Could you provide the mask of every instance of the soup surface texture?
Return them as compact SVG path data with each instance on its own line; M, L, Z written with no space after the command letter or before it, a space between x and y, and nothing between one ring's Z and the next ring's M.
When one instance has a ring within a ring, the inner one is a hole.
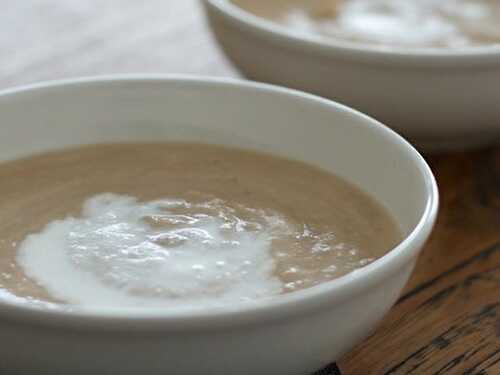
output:
M149 144L110 144L94 145L41 154L0 164L0 297L43 306L120 307L159 307L182 309L203 308L256 300L304 289L336 278L370 263L394 247L401 238L398 228L388 213L368 195L330 173L306 164L266 154L203 144L153 143Z

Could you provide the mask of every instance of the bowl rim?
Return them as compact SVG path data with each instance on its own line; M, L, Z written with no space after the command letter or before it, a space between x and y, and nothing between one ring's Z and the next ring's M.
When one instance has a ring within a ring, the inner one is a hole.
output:
M339 112L356 119L364 125L375 129L392 144L401 148L397 151L406 153L423 177L427 196L424 210L416 226L400 243L386 254L369 265L334 280L288 294L236 305L205 310L181 311L167 311L161 308L150 308L144 309L60 307L48 309L23 302L0 300L0 318L68 328L92 328L102 330L114 329L131 331L135 330L155 332L196 329L212 329L216 327L244 324L257 321L278 319L305 313L316 310L323 305L353 297L407 266L415 259L430 233L436 220L439 196L436 181L429 166L416 149L401 136L376 120L347 106L307 93L282 87L237 79L186 75L144 74L94 76L42 82L6 89L0 91L0 104L3 99L25 94L42 96L54 90L77 90L86 86L102 87L117 84L161 84L203 88L218 87L249 92L264 92L272 95L287 96L291 99L314 103L333 113Z
M363 61L394 65L419 66L469 67L479 65L489 65L500 64L500 44L451 49L441 48L401 48L366 44L346 41L339 39L330 38L319 35L296 32L290 28L255 15L241 8L229 0L201 0L207 11L214 11L236 26L263 39L276 42L282 48L286 46L299 50L303 53L307 52L323 56L348 58Z

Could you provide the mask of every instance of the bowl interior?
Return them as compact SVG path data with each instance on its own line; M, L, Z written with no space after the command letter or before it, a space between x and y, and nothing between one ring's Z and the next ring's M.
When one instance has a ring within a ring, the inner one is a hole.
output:
M408 234L415 228L429 203L433 184L425 164L411 147L393 132L365 116L343 106L302 93L261 85L228 81L184 79L125 79L83 80L75 83L50 85L18 90L0 95L0 112L2 116L0 162L40 152L91 143L148 141L186 141L212 143L257 150L304 161L323 168L355 184L375 198L387 208L400 225L403 233Z

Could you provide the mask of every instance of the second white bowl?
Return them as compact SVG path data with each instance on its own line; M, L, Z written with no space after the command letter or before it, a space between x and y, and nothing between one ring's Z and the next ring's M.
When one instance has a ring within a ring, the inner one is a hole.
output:
M298 34L287 28L255 16L241 9L227 0L203 0L209 20L217 39L230 60L249 78L299 89L333 99L358 109L382 121L427 151L476 146L496 142L500 137L500 46L482 47L459 51L447 50L425 50L407 51L368 46L328 39L319 36Z

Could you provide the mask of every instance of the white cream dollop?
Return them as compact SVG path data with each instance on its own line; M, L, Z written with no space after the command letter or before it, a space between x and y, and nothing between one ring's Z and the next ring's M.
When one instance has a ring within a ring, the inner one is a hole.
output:
M107 193L92 197L84 203L81 218L69 217L49 223L41 232L29 235L20 245L17 259L27 275L41 285L55 298L84 307L146 307L201 308L254 300L280 293L282 286L280 280L273 276L274 263L271 254L271 233L276 227L284 225L279 217L262 211L239 207L237 211L219 199L210 199L195 203L174 199L140 202L133 197ZM244 212L244 218L238 216L238 212Z
M308 12L303 8L292 8L283 21L298 30L317 33L348 40L388 46L409 47L459 47L491 43L500 43L500 2L493 0L322 0L312 2Z

